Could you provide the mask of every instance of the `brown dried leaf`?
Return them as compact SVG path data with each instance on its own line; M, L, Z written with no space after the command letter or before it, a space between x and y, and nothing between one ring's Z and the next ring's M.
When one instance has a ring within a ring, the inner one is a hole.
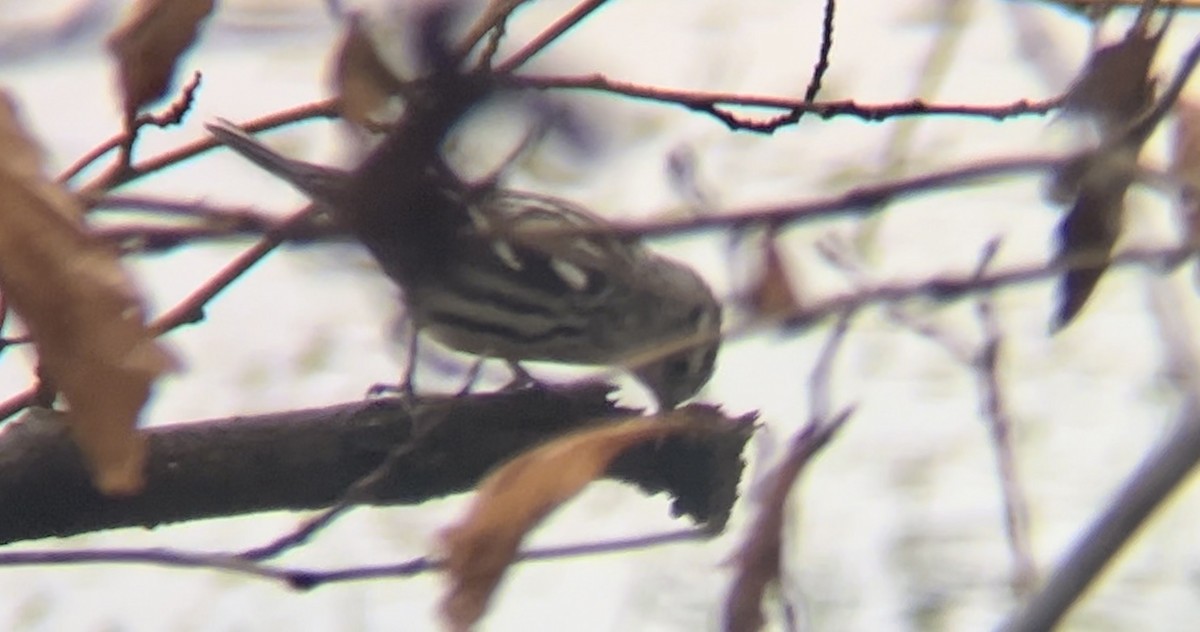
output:
M404 86L379 56L364 26L360 15L354 14L348 19L344 35L335 56L333 79L334 88L339 100L340 113L344 119L368 129L378 129L382 122L371 116L382 111L392 96L399 95Z
M668 436L689 427L685 408L654 418L638 418L568 435L516 457L495 471L480 485L474 505L462 522L444 532L443 541L447 549L445 567L452 580L451 589L443 601L442 612L453 630L468 629L484 612L495 588L515 556L519 545L526 534L551 512L604 472L611 461L627 449L639 443Z
M785 458L766 479L770 488L761 503L761 508L736 557L737 566L734 581L726 601L724 630L735 632L747 632L761 629L763 625L762 602L767 589L779 580L781 568L781 537L787 500L800 475L813 457L833 436L850 415L848 411L827 424L808 426L794 438Z
M141 107L163 96L168 89L179 57L193 44L201 24L214 8L214 0L138 0L123 22L108 38L108 46L118 63L120 85L125 102L125 115L131 122Z
M792 281L778 247L777 240L771 237L765 244L763 266L761 272L749 294L750 306L758 316L766 318L777 318L799 313L800 304L792 288Z
M106 494L131 494L141 489L145 444L136 431L137 416L156 377L173 365L170 357L144 328L142 310L129 278L111 249L91 238L83 227L81 207L71 195L43 175L40 148L19 124L15 106L8 95L0 92L0 142L6 151L0 154L0 291L28 328L38 352L43 374L64 394L70 407L68 418L74 438L89 465L96 487Z

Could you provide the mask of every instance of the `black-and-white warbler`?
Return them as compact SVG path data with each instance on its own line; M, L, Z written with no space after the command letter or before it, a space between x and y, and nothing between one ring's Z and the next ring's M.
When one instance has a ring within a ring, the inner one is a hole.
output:
M473 191L466 185L446 187L439 212L464 214L452 257L415 275L410 270L413 252L444 248L421 235L388 235L407 243L381 245L376 235L357 235L401 288L415 329L456 350L509 361L536 360L578 364L621 365L634 361L632 371L655 395L661 407L670 408L694 395L711 377L720 341L721 308L707 285L690 267L648 251L639 243L599 234L541 239L529 236L530 230L604 226L604 220L562 199L499 189ZM283 157L225 120L207 126L218 140L262 168L294 185L338 216L338 206L346 200L352 173Z

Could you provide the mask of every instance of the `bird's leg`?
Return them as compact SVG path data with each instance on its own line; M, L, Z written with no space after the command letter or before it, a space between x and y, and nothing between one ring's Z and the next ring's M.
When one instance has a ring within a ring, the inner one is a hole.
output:
M501 390L506 391L516 390L536 386L541 386L540 382L514 360L506 360L509 368L513 375L511 381Z
M487 359L487 356L479 356L469 369L466 380L464 384L457 394L458 397L463 397L469 395L477 382L480 375L482 366Z
M416 373L418 349L419 329L415 322L409 319L408 324L408 341L406 362L400 382L396 384L377 383L372 385L368 390L368 397L375 397L385 394L389 394L410 400L415 399L414 379Z

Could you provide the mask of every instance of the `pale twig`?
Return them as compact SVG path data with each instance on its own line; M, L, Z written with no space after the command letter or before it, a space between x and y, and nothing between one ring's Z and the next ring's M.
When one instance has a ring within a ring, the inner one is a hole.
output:
M1036 580L1036 569L1031 551L1028 520L1028 504L1017 472L1016 461L1011 438L1012 420L1006 405L999 375L999 359L1003 342L1003 337L991 295L982 293L976 301L976 312L984 337L983 345L971 363L976 375L981 401L981 411L987 423L995 453L1005 513L1005 529L1013 564L1012 588L1016 594L1028 593ZM999 248L999 239L994 239L986 245L974 274L975 278L982 278Z
M183 146L140 163L112 169L81 188L81 193L85 196L95 196L203 153L221 145L214 139L209 137ZM248 132L257 132L315 118L337 118L339 110L336 99L326 99L267 115L239 125Z
M301 569L270 565L235 555L195 552L164 548L140 549L92 549L0 552L0 567L65 565L72 564L137 564L181 568L196 568L230 572L257 578L276 580L300 590L308 590L325 584L381 578L398 578L409 577L440 569L440 561L426 556L417 557L401 563L322 570ZM545 561L615 552L625 552L682 542L711 539L711 534L702 529L686 529L676 531L598 542L533 549L518 554L517 561Z
M1183 382L1185 401L1172 429L1148 455L1091 525L1079 538L1042 587L1007 620L1001 629L1005 632L1029 632L1052 629L1149 518L1200 464L1200 347L1192 334L1193 326L1183 321L1181 302L1159 281L1152 287L1153 309L1167 357L1167 364L1178 372Z

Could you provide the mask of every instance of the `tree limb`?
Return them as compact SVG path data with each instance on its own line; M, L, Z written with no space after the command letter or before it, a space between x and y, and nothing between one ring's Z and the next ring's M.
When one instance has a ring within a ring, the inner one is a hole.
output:
M636 413L608 401L611 385L589 384L454 398L424 398L412 403L394 398L359 401L318 409L167 425L147 430L150 451L145 492L132 498L107 498L95 492L57 411L31 409L0 436L0 543L134 526L152 527L166 523L277 510L304 510L331 506L398 448L389 471L371 486L369 504L412 504L468 490L493 467L551 437ZM673 510L718 531L725 525L743 466L741 452L753 429L751 416L731 420L712 407L701 407L704 419L694 436L664 441L625 453L607 475L636 484L649 494L667 490L673 497Z

